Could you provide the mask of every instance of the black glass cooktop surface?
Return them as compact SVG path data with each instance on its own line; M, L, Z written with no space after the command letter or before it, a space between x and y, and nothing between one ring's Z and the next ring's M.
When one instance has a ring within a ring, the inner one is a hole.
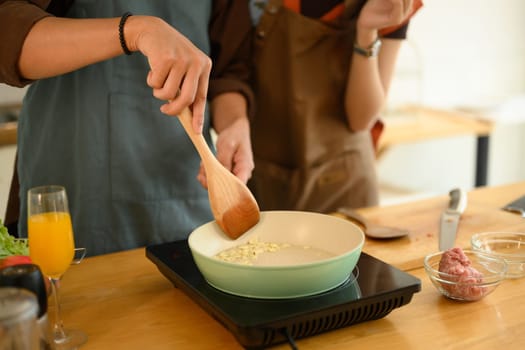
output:
M287 342L359 323L384 317L393 310L407 304L411 301L413 294L421 290L421 283L419 279L363 252L356 267L345 283L327 292L307 297L284 299L256 299L237 296L217 290L206 282L195 264L186 240L156 245L146 247L146 256L156 265L162 274L234 334L239 343L246 348L254 349L265 348L281 343Z

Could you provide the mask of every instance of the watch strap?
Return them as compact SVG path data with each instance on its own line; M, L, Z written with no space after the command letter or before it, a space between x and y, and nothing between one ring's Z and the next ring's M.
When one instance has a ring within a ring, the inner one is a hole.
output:
M363 48L356 43L355 42L353 48L354 52L368 58L376 57L378 56L381 45L381 41L378 36L378 38L367 48Z

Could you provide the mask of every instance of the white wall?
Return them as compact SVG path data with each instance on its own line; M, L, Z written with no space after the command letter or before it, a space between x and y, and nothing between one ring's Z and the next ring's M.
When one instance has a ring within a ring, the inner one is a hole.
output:
M3 222L8 197L16 151L16 145L8 145L4 146L0 146L0 167L2 170L0 173L0 218ZM0 83L0 105L6 105L19 104L24 96L26 89L12 88Z
M525 0L515 0L494 1L489 0L424 0L425 5L412 21L408 36L421 55L423 68L423 101L427 104L443 106L476 105L498 102L512 94L524 93L525 89L525 41L522 37L525 33L525 22L523 18L525 11Z
M500 120L495 112L500 106L518 95L525 95L525 20L525 0L490 1L486 0L424 0L425 5L411 22L408 35L410 40L404 44L389 100L389 111L404 102L419 103L435 107L454 108L466 107L483 111L496 122L490 141L488 183L492 185L525 180L525 103L512 105L513 123ZM396 147L383 156L379 162L380 179L384 183L414 191L434 193L446 193L452 187L458 186L469 188L474 186L475 153L476 137L463 136L439 140L434 140Z
M4 84L0 84L0 105L11 104L16 104L20 103L25 93L26 89L27 88L18 88L10 87Z

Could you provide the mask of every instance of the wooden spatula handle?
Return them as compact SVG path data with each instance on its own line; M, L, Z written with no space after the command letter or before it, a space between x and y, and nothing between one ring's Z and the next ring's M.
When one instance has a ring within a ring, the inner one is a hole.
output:
M245 184L221 164L212 152L202 134L195 133L192 126L192 112L186 107L179 115L179 119L199 154L206 172L208 188L208 192L211 210L217 223L221 228L230 238L235 239L244 233L258 222L260 217L259 208L255 199Z
M179 115L179 119L183 127L190 138L201 158L205 167L208 162L218 162L215 156L207 144L205 139L202 134L198 134L193 130L192 121L192 113L187 106Z

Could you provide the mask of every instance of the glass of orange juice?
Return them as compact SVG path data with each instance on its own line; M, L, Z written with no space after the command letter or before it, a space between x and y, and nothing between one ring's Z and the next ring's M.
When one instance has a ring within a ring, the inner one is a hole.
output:
M83 331L65 329L61 318L59 292L59 281L73 261L75 250L73 231L66 191L63 186L50 185L31 188L28 192L28 230L29 252L32 260L50 280L52 285L55 304L55 316L53 329L55 349L74 349L87 341L87 337Z

